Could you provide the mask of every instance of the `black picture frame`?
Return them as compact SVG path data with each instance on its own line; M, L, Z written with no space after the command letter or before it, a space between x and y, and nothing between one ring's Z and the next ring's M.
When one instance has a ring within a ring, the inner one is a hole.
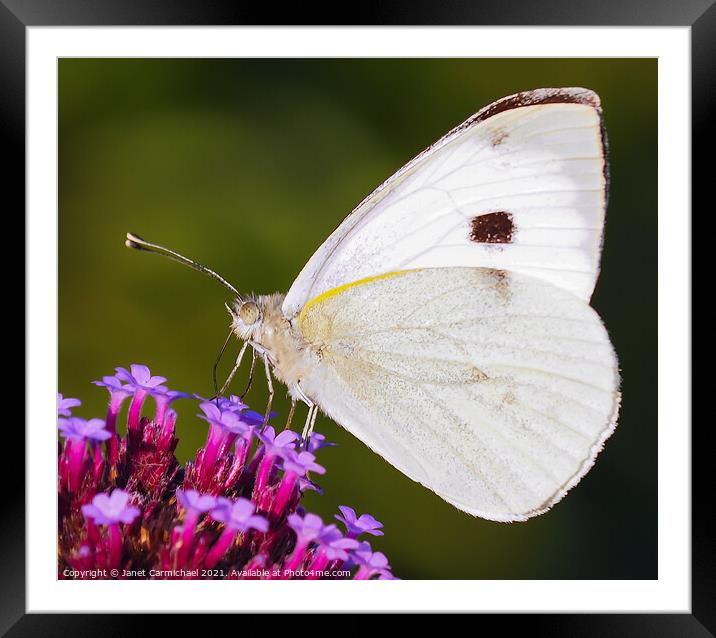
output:
M403 0L392 2L362 2L353 6L353 25L656 26L687 26L691 27L693 205L711 210L714 204L706 202L707 173L713 161L706 159L706 149L715 138L709 125L716 114L716 0L599 0L512 1L505 3L462 0L440 3L427 0ZM275 25L277 8L227 0L0 0L0 135L7 162L4 171L4 200L7 221L20 217L25 205L25 56L26 28L35 26L238 25ZM708 505L713 498L707 468L709 421L692 430L692 602L690 614L555 614L488 615L479 621L478 632L493 624L509 631L554 636L716 636L716 527ZM1 592L0 597L0 635L14 636L62 634L120 636L161 626L162 631L170 630L172 621L165 616L25 614L25 494L10 490L6 483L0 537ZM334 9L302 3L281 10L280 25L342 24L335 4ZM24 449L24 434L16 424L5 424L5 451ZM20 467L12 470L14 487L25 475ZM368 629L368 618L354 624L354 632ZM244 620L240 628L246 632L257 620ZM690 422L670 425L688 429ZM185 632L190 619L180 619Z

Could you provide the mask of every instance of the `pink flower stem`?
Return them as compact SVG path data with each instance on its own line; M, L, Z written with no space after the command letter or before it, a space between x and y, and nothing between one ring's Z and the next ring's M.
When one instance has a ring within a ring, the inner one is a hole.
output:
M225 489L230 489L235 484L239 477L243 468L246 458L247 453L246 448L246 443L242 438L237 441L234 457L231 466L224 484Z
M74 492L78 491L81 485L82 478L82 474L86 444L85 440L76 440L72 441L68 440L66 445L70 447L69 452L69 489Z
M199 479L203 484L209 474L214 474L214 467L219 454L220 447L221 447L225 437L224 430L211 424L200 468L199 469Z
M254 495L259 496L264 490L268 482L269 475L272 468L275 456L269 454L265 454L260 463L257 471L254 489Z
M226 552L237 535L237 529L226 527L219 538L210 549L205 560L205 564L207 568L211 568L215 566Z
M126 447L127 445L127 456L131 456L138 448L141 440L141 413L143 404L147 395L145 390L137 389L130 404L128 419L128 425Z
M195 544L194 550L192 554L191 565L190 564L191 569L197 569L201 564L206 554L207 548L207 539L206 535L201 535Z
M156 409L154 419L153 419L156 424L163 424L167 411L169 404L168 398L163 396L157 396L156 399Z
M296 571L303 561L305 556L305 551L308 545L308 541L301 541L299 538L299 541L295 547L293 552L285 562L282 571L281 579L286 579L291 577L288 572Z
M370 578L375 571L365 566L361 566L354 576L353 580L366 580Z
M100 481L103 473L104 467L104 460L101 448L101 444L97 443L92 444L93 454L93 482L97 485Z
M115 394L111 394L106 421L106 429L112 433L116 432L116 421L123 402L127 395L121 394L117 395Z
M295 472L287 471L282 480L272 506L271 511L276 515L280 515L283 511L291 495L298 477L298 476Z
M96 552L99 547L100 549L100 536L97 527L92 520L87 520L86 523L88 535L88 540L93 550Z
M135 393L130 405L128 419L128 432L139 432L140 428L140 421L141 411L148 392L139 388Z
M237 435L233 433L225 433L221 443L219 447L218 456L224 456L229 450L231 446L237 438Z
M119 457L119 439L116 433L116 421L123 402L126 396L122 394L119 395L111 394L108 411L106 418L106 429L113 434L106 442L107 455L110 468L116 468Z
M265 455L265 450L264 446L259 446L256 450L251 462L249 466L249 473L256 474L259 465Z
M261 575L247 575L253 570L259 571L263 569L267 561L267 557L263 554L259 554L252 559L247 563L243 569L247 574L244 578L248 580L252 580L261 579Z
M317 554L313 560L308 567L309 575L305 578L308 580L312 580L317 579L321 577L316 573L324 570L329 560L327 556L323 550L319 550Z
M170 410L165 415L161 431L158 442L158 448L162 451L166 451L169 449L174 432L174 427L177 416L176 412Z
M118 523L109 525L109 569L118 569L121 563L123 548L123 537Z
M193 542L193 537L199 517L198 511L189 510L186 514L182 534L181 532L180 545L177 557L177 567L183 567L189 556Z

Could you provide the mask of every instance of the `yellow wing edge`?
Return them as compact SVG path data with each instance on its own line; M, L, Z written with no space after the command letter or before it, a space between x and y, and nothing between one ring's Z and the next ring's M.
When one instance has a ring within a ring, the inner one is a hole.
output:
M302 323L308 310L312 307L351 288L370 283L375 281L394 277L421 270L423 269L409 269L405 270L395 271L364 278L345 284L338 286L320 294L310 300L305 304L300 313L298 319L299 327Z

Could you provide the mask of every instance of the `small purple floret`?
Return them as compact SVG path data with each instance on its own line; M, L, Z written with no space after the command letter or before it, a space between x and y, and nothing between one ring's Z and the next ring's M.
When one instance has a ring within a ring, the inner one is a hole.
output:
M230 409L221 409L211 402L206 402L199 405L204 414L198 416L211 424L211 425L234 434L243 434L250 426L240 417L243 416Z
M80 406L82 402L78 399L74 398L64 398L62 394L58 392L57 397L57 408L58 416L67 417L71 417L71 408Z
M252 528L262 532L268 531L268 521L262 516L254 514L256 508L252 502L244 498L239 498L234 501L223 497L219 497L215 508L211 510L210 515L213 519L223 523L229 528L238 530L242 532Z
M130 494L118 488L109 495L102 493L95 495L91 504L83 505L82 511L86 518L91 519L97 524L102 525L114 525L120 523L128 524L133 522L136 517L140 514L140 510L136 507L129 505Z
M231 394L229 398L223 397L219 397L218 402L219 407L224 410L231 410L235 411L240 412L248 408L248 405L241 401L240 397ZM202 400L204 403L205 401L203 398Z
M105 428L106 424L104 420L96 418L87 420L77 417L71 417L58 419L58 427L62 435L66 438L74 440L87 440L102 441L106 440L112 436Z
M363 542L352 554L353 559L359 564L376 570L390 569L387 557L381 552L373 552L369 542Z
M348 556L347 550L355 549L360 546L358 541L350 538L344 537L336 525L329 525L324 527L317 540L326 556L329 560L333 560L337 559L346 560Z
M152 376L148 367L144 365L132 364L129 371L121 367L116 368L117 373L116 378L126 383L123 388L129 390L137 391L141 390L150 394L163 394L167 391L166 387L161 385L168 379L161 376Z
M264 445L267 453L274 455L282 452L283 450L295 448L296 442L299 438L298 434L291 430L285 430L276 435L273 426L268 426L262 432L255 434Z
M288 518L288 524L296 533L298 537L298 544L308 543L319 537L323 531L324 527L322 519L317 515L308 512L303 518L297 514L291 514Z
M198 513L207 512L217 506L217 497L207 494L202 494L195 490L183 490L179 487L176 491L177 500L182 507L188 510L192 510Z
M285 471L294 473L300 477L304 477L309 471L319 474L324 474L326 470L323 466L315 463L315 455L307 451L303 451L298 453L295 450L283 448L281 455L284 459L283 466Z
M383 532L379 530L384 526L381 522L377 521L374 517L368 514L364 514L357 518L356 511L347 506L339 506L342 515L335 515L336 519L344 523L346 527L347 531L350 536L356 537L361 534L365 533L377 536L382 536Z
M327 441L324 435L317 432L313 432L310 437L308 442L307 451L314 453L318 450L325 447L331 447L336 445L335 443Z
M101 381L93 381L93 384L101 387L105 387L113 396L124 398L131 396L133 389L129 386L124 386L118 376L104 376Z

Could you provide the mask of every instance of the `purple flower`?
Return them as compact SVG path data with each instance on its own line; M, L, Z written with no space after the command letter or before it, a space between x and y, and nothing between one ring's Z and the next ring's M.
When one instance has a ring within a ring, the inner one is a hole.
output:
M57 397L57 408L58 416L67 417L71 417L71 408L76 407L81 405L81 400L74 398L64 398L62 394L58 392Z
M256 432L256 436L264 445L258 449L263 454L256 475L256 479L254 487L254 497L257 502L264 505L262 500L265 495L265 489L269 481L276 456L282 456L285 452L293 450L299 437L297 433L287 429L276 435L273 426L268 426L261 432ZM274 502L272 507L278 512L285 504L286 499L290 496L294 480L289 486L284 480L281 485L280 493Z
M230 409L221 409L211 402L205 402L199 406L205 415L197 415L219 429L235 434L243 434L249 427L246 421L243 420L241 415Z
M344 537L336 525L329 525L324 527L317 539L322 551L330 561L337 559L346 560L349 556L346 550L356 549L360 543L355 539Z
M157 397L164 397L167 403L171 403L177 399L190 397L190 394L179 391L166 389L162 392L157 394ZM163 385L158 387L164 387ZM154 389L157 390L157 388Z
M202 494L195 490L183 490L178 487L175 493L179 504L186 510L184 525L175 529L180 542L176 550L177 554L177 565L181 566L185 565L194 544L194 534L201 514L215 508L217 504L217 498L208 494Z
M176 491L177 502L185 509L199 513L206 512L216 507L217 503L216 497L208 494L202 494L195 490L183 490L179 488Z
M83 505L82 511L86 518L94 520L95 524L102 525L115 525L121 522L127 524L131 523L140 514L140 510L136 507L129 505L130 494L118 488L109 495L102 493L95 495L91 504Z
M228 398L224 397L218 397L218 403L219 407L224 410L231 410L235 411L240 412L248 408L247 404L243 403L239 397L235 395L230 395Z
M227 398L222 396L212 399L208 399L194 393L193 397L199 400L202 405L209 403L215 406L221 412L229 412L237 414L243 422L249 425L258 425L263 424L264 419L264 415L252 410L247 409L248 405L242 402L239 396L233 395ZM276 413L269 414L269 418L273 417Z
M359 517L356 516L356 511L347 506L339 506L342 515L335 515L336 519L344 523L350 537L356 537L364 533L370 534L376 536L382 536L383 532L379 530L384 526L381 522L377 521L374 517L368 514L364 514Z
M126 398L133 394L130 390L125 389L120 380L117 376L104 376L102 381L93 381L96 386L104 387L109 391L110 397L107 418L107 430L113 433L116 431L116 420L122 405ZM109 444L111 449L110 460L112 465L116 464L118 452L117 443L114 439Z
M287 449L293 449L299 437L297 433L291 430L285 430L276 435L273 426L268 426L261 432L256 435L264 445L267 454L275 455L280 453Z
M307 451L315 454L316 451L324 447L331 447L336 445L335 443L327 441L325 436L317 432L313 432L308 440Z
M129 386L124 386L118 376L104 376L101 381L93 381L93 384L101 387L105 387L110 393L110 394L118 399L121 398L123 399L132 394L132 388Z
M164 393L168 390L161 384L168 380L164 377L158 376L152 376L148 367L144 365L132 364L130 367L131 372L121 367L116 368L117 373L116 378L126 383L122 388L137 391L141 390L150 394Z
M248 424L253 426L260 425L264 423L264 415L252 410L245 410L240 413L241 420ZM276 414L275 412L271 412L268 416L269 419L273 418Z
M311 471L320 474L325 474L325 468L315 462L315 455L307 451L303 451L298 453L294 450L284 448L281 454L284 460L283 467L286 472L292 472L300 477L304 477L307 472Z
M299 477L297 483L302 493L309 490L314 491L321 495L323 494L323 489L318 485L309 479L304 477Z
M268 531L268 521L262 516L255 514L255 505L247 499L243 498L239 498L234 501L223 497L219 497L216 507L211 510L210 514L213 519L223 523L229 528L238 530L244 532L251 528L264 532Z
M364 579L369 579L375 575L379 575L385 579L391 579L392 575L390 571L390 566L387 557L381 552L373 552L371 545L364 540L357 549L353 550L350 556L352 562L358 564L360 567L354 578L359 580Z
M329 445L319 433L301 445L298 433L288 430L281 432L265 424L263 413L251 411L237 395L201 401L200 417L209 424L206 444L196 452L192 461L181 463L174 454L179 442L175 428L176 414L170 403L187 394L167 389L164 377L152 376L147 366L134 365L94 383L110 392L106 419L83 420L70 414L79 401L58 395L58 429L64 443L58 447L58 577L85 578L129 567L160 569L171 578L195 578L216 567L229 578L345 578L350 572L338 571L344 564L359 579L393 578L386 558L354 538L363 532L378 535L381 524L368 514L358 517L353 509L341 506L338 521L325 524L316 514L306 513L301 503L307 489L321 489L313 481L326 471L316 460L318 450ZM148 395L157 403L154 417L142 417ZM118 422L124 401L128 404L125 430Z
M288 525L296 532L298 539L297 545L299 545L313 541L320 536L324 529L323 521L319 516L308 512L303 518L297 514L291 514L288 518Z
M306 476L307 472L311 471L321 474L325 473L325 468L315 462L315 456L308 451L297 452L293 449L285 447L280 449L280 455L284 460L283 467L285 472L271 506L271 510L275 515L280 516L291 499L295 491L295 486L298 479ZM271 458L267 456L264 461Z
M96 441L105 441L113 435L105 429L106 424L104 420L97 418L87 420L77 417L71 417L58 419L58 427L60 431L65 438L72 439L77 441L90 439Z
M154 418L154 421L158 423L165 423L169 407L172 402L180 398L190 397L191 396L183 392L166 389L166 388L160 393L156 387L154 397L156 402L157 408ZM170 424L166 423L167 429L167 437L173 429L173 422Z

